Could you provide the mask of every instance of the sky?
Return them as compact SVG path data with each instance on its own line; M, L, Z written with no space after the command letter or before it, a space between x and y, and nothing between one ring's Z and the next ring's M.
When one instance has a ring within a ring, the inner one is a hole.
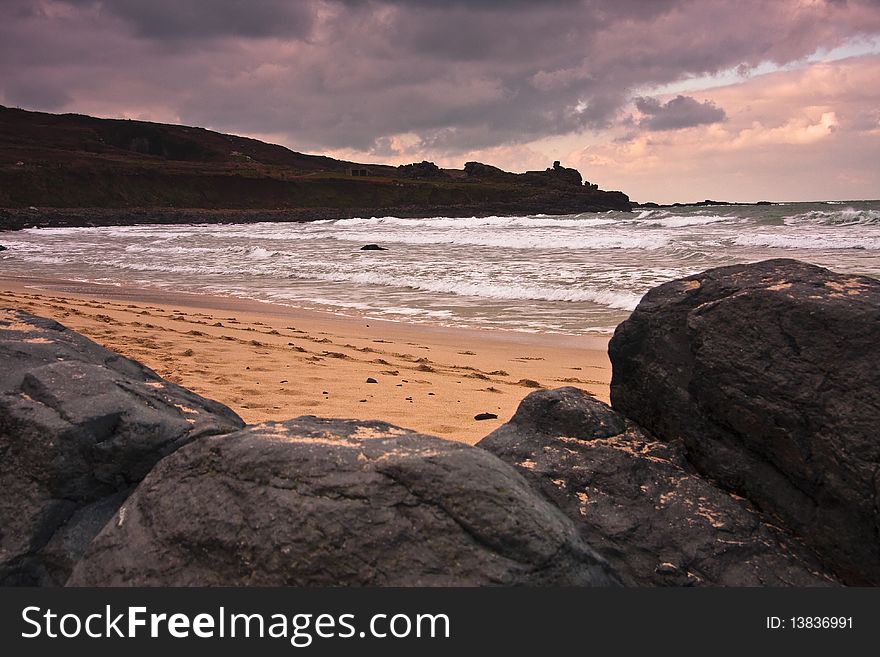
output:
M0 0L0 104L50 112L70 112L195 125L283 144L295 150L366 162L407 163L426 159L454 169L473 159L514 171L544 169L558 159L604 189L621 189L635 200L665 202L716 199L741 201L880 198L880 0L163 0Z

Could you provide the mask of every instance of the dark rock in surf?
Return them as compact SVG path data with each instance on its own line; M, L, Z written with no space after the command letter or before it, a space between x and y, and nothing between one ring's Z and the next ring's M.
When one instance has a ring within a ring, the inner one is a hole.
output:
M0 245L0 252L8 250L8 247L6 247L2 245Z
M382 586L533 585L611 585L619 582L605 562L584 543L570 519L534 491L516 471L487 452L462 444L422 435L381 422L302 418L258 425L227 435L192 442L158 464L100 533L70 578L71 585Z
M75 562L132 489L160 459L186 443L203 436L236 430L244 424L230 409L163 380L146 367L110 351L51 320L36 317L17 310L0 310L0 465L0 585L59 585L65 582Z
M613 369L611 404L662 439L684 441L688 458L701 473L749 499L763 511L774 516L816 550L846 583L880 585L880 436L880 280L842 274L796 261L782 259L714 269L649 290L631 317L617 328L609 348Z
M360 250L367 251L383 251L388 249L383 247L376 244L368 244L361 247Z
M729 586L819 586L837 583L822 571L817 558L800 543L766 522L751 504L701 478L687 461L681 443L661 443L600 401L577 388L535 391L524 399L513 418L477 444L511 464L576 522L585 538L628 584L643 586L681 586L704 585Z

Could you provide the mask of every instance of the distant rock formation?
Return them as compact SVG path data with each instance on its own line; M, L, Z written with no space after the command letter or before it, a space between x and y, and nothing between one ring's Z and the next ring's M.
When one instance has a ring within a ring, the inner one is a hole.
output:
M422 435L381 422L336 420L303 417L285 422L255 425L233 434L196 441L161 462L107 524L71 577L71 585L380 586L546 585L586 586L614 584L618 581L605 562L583 542L571 521L534 491L521 476L490 453L462 444Z
M560 182L567 185L581 186L583 182L580 172L575 169L571 168L562 167L559 161L554 161L552 168L548 168L544 171L528 171L523 175L534 180Z
M749 502L727 492L698 475L687 460L681 443L662 443L601 402L577 388L535 391L524 399L512 419L477 444L511 464L573 519L591 545L603 555L627 584L642 586L819 586L836 584L834 577L821 571L821 564L808 549L767 522Z
M568 186L582 186L582 175L575 169L562 167L559 161L555 161L552 167L542 171L530 171L520 174L506 172L494 166L472 161L465 164L464 168L465 174L469 177L489 179L507 178L509 180L521 180L529 184L545 185L560 184ZM598 186L589 185L591 189L596 190Z
M476 178L493 178L516 175L506 172L499 168L494 166L474 161L465 163L464 168L466 176Z
M426 161L421 162L397 166L398 173L401 177L408 178L448 178L449 174L444 171L432 162Z
M166 381L142 365L110 351L55 322L16 310L2 309L0 319L0 473L0 585L61 585L90 542L137 484L161 458L198 437L233 431L243 426L241 419L226 407Z
M611 397L613 407L664 440L683 440L689 460L699 472L748 499L816 550L846 583L880 585L880 357L880 280L841 274L793 260L776 259L754 264L717 268L649 290L629 319L618 327L608 349L613 366Z

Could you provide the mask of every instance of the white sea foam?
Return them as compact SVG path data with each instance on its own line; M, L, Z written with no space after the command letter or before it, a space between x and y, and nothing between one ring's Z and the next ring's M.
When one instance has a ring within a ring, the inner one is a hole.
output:
M411 233L404 231L382 234L380 240L383 244L440 245L490 247L496 249L518 250L522 249L583 250L596 249L600 250L617 249L651 250L662 248L670 243L671 237L665 234L653 233L614 234L610 233L574 233L562 235L552 232L529 232L524 234L513 231L461 231L449 232L425 230ZM347 231L333 235L333 239L341 241L362 243L379 240L379 236L372 232Z
M575 288L558 288L524 284L467 281L439 278L425 279L374 272L338 273L321 274L292 274L294 278L303 277L327 281L355 283L361 285L406 288L431 292L499 300L546 301L569 302L590 302L609 307L627 310L634 309L642 295L619 291Z
M534 228L585 227L612 225L616 220L596 216L556 217L545 215L536 216L512 216L508 217L498 216L458 218L445 217L425 218L402 218L390 216L382 217L360 218L338 220L330 224L335 228L345 228L353 226L377 228L392 227L446 229L471 229L481 227L491 227L500 228L511 227Z
M841 271L880 276L880 204L848 202L837 204L791 204L786 207L665 208L595 214L425 218L375 217L302 223L262 223L243 225L157 225L122 227L40 229L5 233L0 240L9 250L0 253L4 274L28 276L35 272L51 277L233 296L300 307L323 306L340 312L410 321L529 330L581 333L614 327L650 287L678 277L720 265L789 255ZM360 251L367 242L387 246L387 252Z
M859 209L851 207L846 207L839 210L812 210L807 212L785 217L784 221L786 225L793 225L814 224L834 226L847 226L862 225L867 226L880 225L880 210L866 209Z
M741 222L740 218L720 215L695 215L681 216L671 215L666 217L652 218L647 223L651 225L669 228L675 228L723 223Z
M739 246L781 248L782 249L825 250L880 250L880 237L844 237L808 234L804 233L796 235L764 234L744 234L733 239L733 243Z

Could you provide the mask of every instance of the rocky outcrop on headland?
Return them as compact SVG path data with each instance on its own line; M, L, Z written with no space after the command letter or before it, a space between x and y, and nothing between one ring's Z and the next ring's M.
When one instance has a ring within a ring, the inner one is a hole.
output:
M239 429L244 423L229 408L165 381L142 365L110 351L51 320L35 317L19 310L0 310L0 461L0 585L61 585L87 546L135 486L161 458L193 439Z
M617 328L608 350L613 364L612 406L665 441L682 440L688 458L698 472L752 501L760 509L810 545L843 580L852 584L880 584L880 333L880 280L837 274L826 269L791 260L772 260L760 263L719 268L659 286L647 293L631 317Z
M529 484L510 467L486 451L423 435L380 422L337 420L303 417L285 422L256 425L235 433L193 442L160 463L106 525L72 575L71 585L393 586L550 585L586 586L615 584L617 580L605 562L585 544L569 519L530 488Z
M800 543L768 523L748 501L723 490L700 476L689 463L680 442L662 443L600 401L573 387L533 392L523 400L513 418L477 444L512 465L578 524L584 537L603 555L627 584L642 586L801 586L833 585L836 579L824 572L815 556Z

